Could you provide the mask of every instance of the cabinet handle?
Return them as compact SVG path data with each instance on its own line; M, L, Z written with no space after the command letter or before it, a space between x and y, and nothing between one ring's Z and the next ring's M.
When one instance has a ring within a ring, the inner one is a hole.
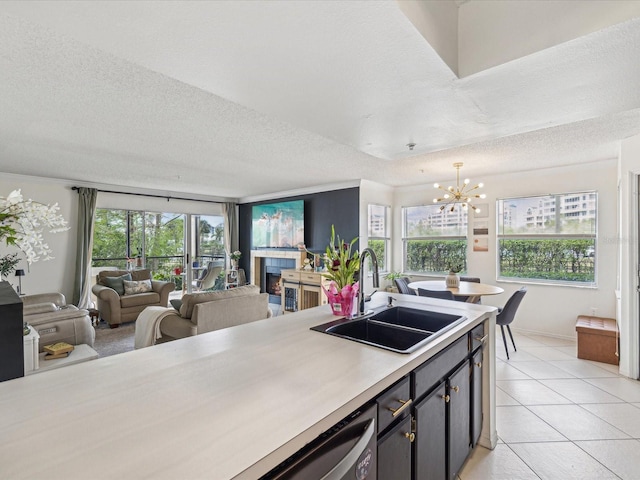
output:
M448 395L441 395L441 398L446 402L444 403L449 403L450 400L450 396Z
M400 414L403 410L410 406L412 402L412 399L407 400L403 400L399 399L397 401L402 404L399 408L395 409L388 407L388 410L392 412L392 416L395 417Z
M406 432L405 435L406 438L409 439L410 442L413 443L415 439L415 434L412 432Z
M488 334L482 337L476 336L474 339L479 342L484 343L488 337Z
M479 368L482 368L482 362L478 362L474 364Z
M450 387L450 390L455 391L453 392L459 393L460 388L458 387L460 386L452 386L454 387Z

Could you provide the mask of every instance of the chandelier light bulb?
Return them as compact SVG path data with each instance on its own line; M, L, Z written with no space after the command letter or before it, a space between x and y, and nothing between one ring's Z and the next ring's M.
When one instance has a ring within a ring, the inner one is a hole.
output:
M440 209L441 213L446 207L451 212L455 211L455 206L458 202L464 211L470 207L476 212L481 211L471 204L473 198L486 198L485 194L470 193L483 187L484 183L479 183L470 188L470 179L465 179L461 185L460 180L460 169L463 165L462 161L452 164L456 170L456 185L445 188L436 182L433 186L445 192L441 198L434 198L434 203L442 203Z

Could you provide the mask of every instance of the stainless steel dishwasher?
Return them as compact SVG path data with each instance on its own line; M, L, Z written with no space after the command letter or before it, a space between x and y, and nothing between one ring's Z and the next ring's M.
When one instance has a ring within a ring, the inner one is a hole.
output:
M376 480L376 421L377 411L374 404L354 413L321 435L315 440L260 479L266 480Z

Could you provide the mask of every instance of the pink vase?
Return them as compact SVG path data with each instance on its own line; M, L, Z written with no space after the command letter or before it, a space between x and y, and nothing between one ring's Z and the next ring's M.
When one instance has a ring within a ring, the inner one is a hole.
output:
M343 288L340 292L335 286L330 284L329 290L325 290L325 294L327 295L328 301L332 309L333 314L337 316L343 316L347 318L351 318L355 316L357 312L358 283L357 282L352 286Z

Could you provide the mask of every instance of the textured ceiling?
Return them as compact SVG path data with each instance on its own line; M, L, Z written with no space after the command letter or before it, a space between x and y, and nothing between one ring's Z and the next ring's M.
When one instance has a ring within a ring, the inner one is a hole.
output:
M615 158L620 140L640 132L640 19L636 18L460 79L456 77L393 1L143 2L0 2L0 171L127 187L227 198L241 198L364 179L398 187L451 179L453 161L464 161L464 176L520 171ZM458 2L462 9L474 2ZM412 152L406 144L417 143Z

